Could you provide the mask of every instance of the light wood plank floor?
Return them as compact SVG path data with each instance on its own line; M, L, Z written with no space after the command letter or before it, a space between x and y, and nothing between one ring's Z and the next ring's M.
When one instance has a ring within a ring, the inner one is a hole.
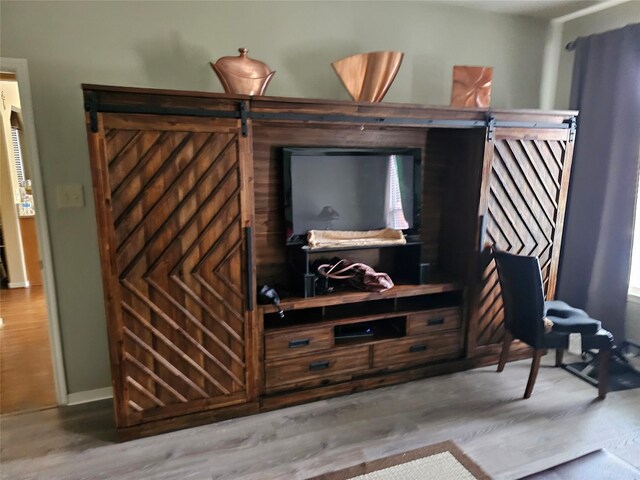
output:
M300 479L360 462L447 440L453 440L475 461L496 479L512 479L541 470L603 447L640 468L640 389L610 393L606 401L595 401L596 389L564 371L550 366L553 360L549 354L544 360L533 396L530 400L521 400L527 378L529 361L509 363L502 374L495 373L495 367L488 367L322 401L120 444L114 443L113 424L109 401L24 414L2 416L2 474L5 479L191 479Z
M56 405L56 400L51 355L45 296L43 286L34 286L30 288L6 289L0 290L0 315L4 321L4 325L0 330L0 413L7 413L22 410L31 410Z

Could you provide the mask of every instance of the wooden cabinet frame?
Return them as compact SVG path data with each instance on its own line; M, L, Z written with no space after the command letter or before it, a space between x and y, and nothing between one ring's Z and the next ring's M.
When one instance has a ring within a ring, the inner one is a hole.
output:
M125 439L468 368L497 360L496 342L501 340L499 314L485 320L499 308L489 301L499 297L486 254L487 245L543 256L547 294L554 294L577 112L510 111L243 96L84 85L86 118L99 236L117 426ZM305 374L295 355L276 342L279 358L265 358L265 337L288 333L287 326L274 329L272 306L256 306L255 290L263 283L291 286L283 230L281 149L294 146L333 147L413 147L422 151L423 185L422 257L435 271L427 285L402 285L382 294L357 292L308 299L285 297L282 306L291 314L320 311L326 330L318 331L310 322L306 331L322 342L318 348L300 356L314 372ZM394 335L352 346L359 362L345 365L350 347L333 343L334 326L356 322L368 319L399 328ZM543 222L542 244L531 230L522 245L541 245L541 250L515 247L506 237L519 237L515 227L504 233L500 221L518 215L526 231L527 220ZM498 191L508 175L510 184L541 200L539 208ZM443 309L455 318L440 327L406 327ZM315 372L336 362L336 376ZM282 378L289 374L301 376L299 384ZM370 313L347 313L360 305ZM383 361L386 347L395 360ZM506 197L511 203L510 212L502 210ZM326 308L335 316L323 316Z

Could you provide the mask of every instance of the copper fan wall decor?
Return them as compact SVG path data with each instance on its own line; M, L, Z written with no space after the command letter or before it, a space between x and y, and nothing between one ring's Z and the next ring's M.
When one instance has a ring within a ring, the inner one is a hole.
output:
M264 95L267 87L273 76L276 72L271 70L265 63L248 57L248 49L244 48L239 48L240 55L236 56L228 56L222 57L214 63L209 63L221 82L226 93L250 95Z
M395 78L401 65L404 56L403 52L385 51L383 52L373 52L354 55L335 61L331 65L349 94L354 101L380 102L387 92Z
M454 66L453 71L453 81L451 99L451 106L466 107L476 107L485 108L490 106L493 67L463 66Z

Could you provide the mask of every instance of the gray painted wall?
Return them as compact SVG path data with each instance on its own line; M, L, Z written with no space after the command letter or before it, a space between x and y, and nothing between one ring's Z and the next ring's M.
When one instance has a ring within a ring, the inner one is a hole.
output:
M3 1L0 28L2 56L28 59L57 285L63 346L69 393L109 386L110 378L96 231L80 83L91 83L222 92L222 88L207 63L222 56L236 54L238 47L249 47L251 56L264 61L277 72L267 92L272 95L348 99L329 62L351 54L379 50L400 50L406 53L403 65L385 101L448 105L451 85L451 71L454 64L494 66L493 106L509 108L537 108L545 30L543 21L424 2L383 1L377 2L148 2L23 2ZM59 209L56 204L56 185L82 184L87 199L85 208Z

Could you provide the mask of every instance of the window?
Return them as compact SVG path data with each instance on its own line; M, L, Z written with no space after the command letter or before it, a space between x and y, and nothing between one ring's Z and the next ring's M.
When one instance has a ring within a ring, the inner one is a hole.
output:
M13 147L14 158L17 177L19 184L23 185L25 180L24 169L20 139L20 134L18 129L12 126L11 131L11 136Z
M640 297L640 191L638 191L635 218L635 224L633 237L632 258L630 280L629 294Z
M12 111L10 116L12 148L13 150L15 166L18 183L20 186L24 186L25 176L24 165L22 152L21 139L22 122L17 111Z

